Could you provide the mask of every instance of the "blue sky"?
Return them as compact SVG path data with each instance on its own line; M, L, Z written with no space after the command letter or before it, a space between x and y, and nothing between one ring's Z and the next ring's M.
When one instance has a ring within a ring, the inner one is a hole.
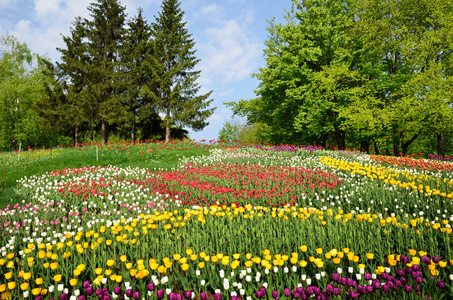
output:
M211 0L181 0L181 7L184 12L187 29L196 41L197 57L201 60L195 68L202 71L198 82L202 87L201 94L212 90L213 107L218 107L208 120L210 124L202 131L194 132L189 129L191 138L198 140L205 139L216 139L220 130L225 122L232 122L232 111L222 103L255 97L254 91L258 85L258 81L251 77L251 73L258 73L258 68L265 65L263 55L264 43L267 38L267 21L275 17L276 23L285 22L283 15L291 9L291 0ZM58 61L60 57L57 47L65 48L61 35L69 36L69 28L77 16L89 18L87 7L94 0L0 0L0 35L11 34L27 44L32 51L48 57L53 61ZM122 0L122 5L126 6L126 12L129 18L135 15L139 6L144 10L144 16L150 23L160 10L161 0ZM236 118L236 122L244 121Z

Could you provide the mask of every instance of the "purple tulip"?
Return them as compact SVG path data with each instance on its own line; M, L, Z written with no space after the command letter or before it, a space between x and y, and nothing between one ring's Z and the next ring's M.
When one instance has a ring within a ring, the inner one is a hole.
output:
M201 292L203 293L200 293L200 300L206 300L207 298L207 294L205 292Z
M440 258L436 256L433 256L432 258L433 262L437 264L440 260Z
M272 290L272 296L274 299L278 298L278 291L274 290L273 292Z
M381 274L382 279L387 280L388 280L389 276L389 274L384 272L384 273Z
M77 299L80 300L86 300L86 296L84 295L79 295ZM36 297L35 300L37 300ZM40 298L39 300L41 300Z
M92 295L94 292L94 288L92 286L88 286L86 289L86 294L88 295Z
M431 263L431 259L427 256L425 254L422 258L422 262L424 262L426 264L430 264Z
M404 271L400 269L397 269L396 271L396 275L400 277L404 276Z
M410 267L406 266L405 268L405 272L409 274L412 274L413 272L413 271L412 267Z
M329 283L330 284L327 284L326 288L326 292L330 294L333 294L334 293L334 289L333 285Z
M401 278L400 280L402 285L405 285L407 283L407 279L405 278Z
M420 291L420 287L417 283L414 287L414 289L417 293L418 292Z
M334 287L334 293L332 293L336 296L339 296L341 293L341 288L339 287Z
M319 287L315 286L313 287L314 291L314 292L316 296L321 295L321 289Z
M367 286L366 285L367 291L368 293L372 293L373 291L373 286L371 285Z
M388 284L384 284L383 286L382 284L382 290L386 293L390 292L389 291L389 287L390 288Z
M352 290L351 291L350 289L348 294L351 299L356 299L358 298L360 294Z
M111 300L111 296L109 295L104 295L103 300Z
M350 288L351 287L353 286L353 282L354 280L350 278L348 278L347 280L347 284Z
M437 286L442 289L446 288L445 287L445 283L443 282L439 279L437 281Z
M419 269L419 265L415 264L412 265L412 270L414 271L418 271Z
M307 296L311 296L314 295L314 290L312 286L308 286L305 291L305 293Z
M125 293L127 297L131 298L133 294L133 293L132 289L130 289L126 290L126 293Z
M118 286L114 288L114 292L116 295L120 295L122 292L122 290L120 286Z
M402 282L399 280L398 279L395 283L395 286L398 288L402 286Z
M423 281L422 277L417 277L415 280L417 284L421 284Z
M163 289L159 289L158 291L157 289L157 295L158 299L160 299L164 298L164 291Z
M149 291L153 291L155 287L155 284L153 283L149 283L147 286L147 290Z
M381 285L379 280L374 280L372 283L372 285L375 290L380 289Z
M105 297L104 296L101 292L101 294L97 294L96 297L101 300Z
M343 286L347 285L348 282L346 278L345 277L341 277L339 280L339 284L343 285Z
M184 297L187 299L191 299L192 295L192 292L190 291L185 291L184 293Z
M290 297L291 296L291 292L289 288L285 288L284 291L284 296L286 297Z
M412 287L409 285L405 285L404 288L405 292L409 293L410 292L412 291Z
M88 281L84 281L83 284L83 288L87 289L90 285L90 281L86 280Z
M364 276L365 280L368 280L366 281L371 280L372 280L372 275L370 273L366 273Z
M60 300L67 300L68 299L68 295L65 293L60 294L60 298L59 296Z
M293 293L293 298L297 299L300 298L300 295L297 290L294 290Z
M359 293L364 295L367 294L367 288L365 286L359 285L357 286L357 290Z
M169 300L176 300L176 293L172 292L169 294Z
M331 277L334 282L338 282L340 278L340 275L337 273L333 273L331 276Z
M102 295L103 295L103 290L101 289L97 289L96 288L95 293L97 296Z
M237 300L237 296L231 296L231 299L229 300Z
M388 284L389 288L392 288L393 290L394 284L392 281L389 281Z
M222 297L221 293L215 293L214 298L216 300L221 300L222 298Z
M182 300L183 299L183 295L178 293L177 295L176 293L176 300Z

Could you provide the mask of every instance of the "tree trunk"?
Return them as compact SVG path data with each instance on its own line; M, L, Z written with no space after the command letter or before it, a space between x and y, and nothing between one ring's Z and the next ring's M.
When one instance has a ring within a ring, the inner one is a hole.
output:
M439 133L437 133L437 154L443 156L443 157L445 156L444 143L444 132L442 131Z
M136 126L135 121L135 114L132 121L131 137L131 141L135 141L135 124Z
M74 147L77 147L78 143L78 128L76 125L75 129L74 138Z
M170 139L170 124L169 126L170 122L168 118L166 121L166 127L165 142L168 143Z
M411 144L417 139L421 132L421 131L419 132L412 137L411 139L406 142L402 142L402 146L403 156L405 156L407 154L408 148L410 145Z
M367 153L369 153L369 151L370 145L368 140L364 141L362 141L360 147L361 147L361 151L363 151Z
M379 149L377 145L376 141L374 141L374 147L375 153L376 155L380 155Z
M168 143L170 139L170 108L168 104L167 108L166 117L166 127L165 142Z
M105 145L107 141L106 128L106 124L104 120L101 120L101 145L104 146L105 146Z
M338 149L341 150L345 149L346 148L345 141L345 134L344 130L339 129L339 127L337 126L334 127L335 131L335 135L337 143Z

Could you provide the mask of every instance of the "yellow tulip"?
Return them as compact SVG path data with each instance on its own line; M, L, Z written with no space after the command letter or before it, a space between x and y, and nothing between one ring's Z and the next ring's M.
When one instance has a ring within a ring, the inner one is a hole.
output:
M56 282L60 282L62 278L62 275L58 274L54 276L54 281Z
M28 289L29 285L29 284L27 281L26 283L22 283L20 286L20 289L24 291Z
M8 282L8 284L7 285L9 290L14 290L16 286L16 283L14 282Z
M79 279L74 278L69 281L71 286L75 286L77 284L78 280Z

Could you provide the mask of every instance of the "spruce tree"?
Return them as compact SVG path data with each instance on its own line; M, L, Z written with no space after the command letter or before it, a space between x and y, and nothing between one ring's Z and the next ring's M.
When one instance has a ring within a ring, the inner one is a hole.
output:
M194 71L194 67L200 60L195 57L194 40L185 27L186 23L182 21L184 13L181 9L179 1L175 0L164 0L161 7L161 11L152 25L152 32L154 39L154 45L153 74L156 81L157 90L153 91L148 89L147 92L155 100L159 107L159 111L165 115L164 119L166 131L165 136L167 142L170 138L170 128L172 125L181 126L187 126L195 130L200 130L208 125L207 119L213 112L215 108L207 108L213 100L207 100L213 91L203 95L198 95L200 88L196 81L199 77L201 71Z
M153 100L143 95L142 91L143 87L153 90L154 83L149 56L153 54L153 46L151 36L151 27L143 17L140 8L137 15L128 22L128 27L125 33L125 42L122 49L121 60L123 63L123 81L124 86L123 99L125 105L129 113L128 118L130 120L131 132L131 139L135 141L136 135L136 123L137 119L149 119L154 117Z
M121 62L119 58L120 49L123 44L123 39L125 19L125 7L121 6L118 0L98 0L87 8L90 12L91 20L78 18L74 24L74 28L71 30L72 38L64 37L67 49L57 49L63 54L61 66L68 76L67 85L73 85L79 78L84 100L83 106L88 107L92 114L91 119L96 126L100 124L101 130L102 144L106 144L108 133L108 125L123 122L126 116L120 94L119 75L121 67ZM77 47L73 46L75 41L77 41Z

